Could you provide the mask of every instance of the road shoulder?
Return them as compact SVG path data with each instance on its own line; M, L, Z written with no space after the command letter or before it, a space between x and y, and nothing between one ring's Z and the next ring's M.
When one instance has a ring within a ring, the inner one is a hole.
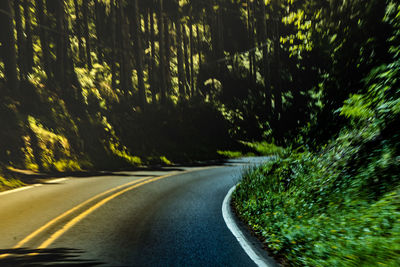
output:
M253 261L257 266L264 267L274 267L279 266L274 259L270 257L266 251L261 247L263 247L260 241L252 235L246 228L244 224L240 221L238 219L232 210L231 203L232 198L232 194L236 187L237 186L233 186L229 191L225 197L222 207L222 214L225 222L227 226L247 254Z

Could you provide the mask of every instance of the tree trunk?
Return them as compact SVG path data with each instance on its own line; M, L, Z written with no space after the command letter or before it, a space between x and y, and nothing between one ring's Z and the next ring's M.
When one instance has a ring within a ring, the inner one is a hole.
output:
M170 67L171 62L170 58L171 50L171 44L169 29L169 21L168 17L165 17L164 20L164 26L165 46L165 66L166 86L166 93L169 94L172 86L171 75L171 65Z
M120 51L120 63L121 67L120 70L121 80L120 78L122 88L126 98L125 100L129 100L130 96L131 96L130 92L131 92L133 88L132 77L132 68L133 70L132 61L132 56L131 51L133 51L131 46L130 35L130 29L129 20L127 16L126 17L125 7L123 6L123 2L120 2L119 11L119 26L120 32L119 30L120 37L119 35ZM141 74L137 75L143 75L143 71Z
M32 71L32 68L34 64L34 54L33 47L32 32L31 17L30 4L31 4L30 0L24 0L23 5L24 10L25 28L26 40L25 44L26 72L29 73Z
M123 32L123 28L122 26L123 22L122 13L122 2L120 1L116 1L116 23L115 27L116 37L116 44L117 44L116 48L117 52L116 55L117 61L119 64L119 82L120 82L119 86L121 90L124 95L123 101L127 101L128 94L126 82L125 60L126 52L124 48Z
M44 9L44 5L43 0L37 0L37 6L36 4L37 10L38 22L41 27L39 27L39 34L42 52L43 61L44 67L47 77L49 81L53 81L53 74L50 61L50 53L47 34L46 30L47 24L47 20L45 16Z
M275 68L274 75L275 79L274 88L275 115L276 120L279 121L280 119L281 114L282 110L282 91L280 63L280 31L279 24L280 20L278 0L275 0L274 5L274 10L275 14L273 17L273 23L275 32L274 33L274 44Z
M84 102L81 90L81 86L74 68L74 62L73 53L71 47L70 38L70 34L69 29L72 23L69 20L66 13L66 8L64 0L58 0L58 5L56 10L57 28L63 33L58 36L59 40L57 41L61 46L57 49L62 56L62 62L63 66L59 70L61 74L61 85L63 98L65 99L71 114L78 117L83 117L85 114ZM61 65L61 63L57 63L57 65Z
M149 35L147 34L149 31L149 25L148 10L146 9L144 13L145 13L143 17L144 19L144 32L145 34L143 36L143 40L145 44L145 48L147 48L149 41Z
M199 26L200 25L196 24L196 28L197 42L197 49L199 60L199 65L200 69L202 65L202 57L201 52L202 48L201 37L200 33Z
M14 5L15 23L17 35L18 60L19 72L19 76L20 80L25 79L26 75L25 52L25 39L22 24L22 20L20 4L20 0L14 0Z
M86 52L87 66L89 70L92 69L91 50L90 40L89 27L89 22L88 15L89 17L88 10L89 0L83 0L82 5L83 3L83 18L84 34L85 40Z
M247 20L248 34L248 38L249 42L248 45L249 53L248 51L249 61L249 67L250 77L252 80L253 76L253 65L254 65L252 52L250 51L252 48L252 32L251 14L250 9L251 11L250 4L250 0L247 0Z
M213 8L213 1L209 1L209 6L207 14L207 18L209 26L211 40L211 44L212 52L213 59L217 59L219 54L218 47L219 46L218 41L218 33L217 35L218 29L218 25L216 15L217 17L217 13Z
M150 11L150 38L151 54L150 63L151 67L151 71L149 71L150 79L150 84L152 95L152 102L156 104L156 100L157 88L155 82L155 36L155 32L154 13L152 9Z
M263 54L263 73L264 83L266 95L266 108L268 113L272 112L271 111L272 101L271 103L272 97L271 93L270 76L270 69L268 55L269 57L268 40L266 18L266 14L265 1L263 0L259 0L261 7L261 32L260 36Z
M161 103L164 104L166 103L166 85L165 64L166 66L165 60L165 56L164 31L164 27L163 0L159 0L158 20L159 40L159 45L160 67L160 76L161 80L160 87L161 99Z
M117 89L117 85L116 66L116 35L115 30L117 29L116 22L116 5L115 0L110 0L111 16L111 64L112 84L112 89L115 90Z
M5 70L5 76L7 83L8 89L11 90L18 91L19 83L17 71L17 64L15 44L14 30L13 17L13 13L11 5L11 1L7 0L0 0L0 9L5 11L0 13L0 25L2 25L2 29L0 31L0 40L2 44L2 51L3 59Z
M183 59L182 42L182 28L180 20L180 18L178 18L176 24L177 47L177 54L178 74L178 80L179 96L182 100L183 99L185 98L185 94L184 73Z
M105 8L102 2L100 4L98 0L95 0L95 19L96 23L95 27L96 29L97 43L97 54L99 63L103 63L104 59L103 58L103 53L102 44L104 28L104 24L103 19L106 15L105 12Z
M189 63L188 46L188 41L186 29L186 25L184 24L182 25L183 31L182 30L183 46L184 60L185 70L185 87L189 87L185 90L189 96L192 91L190 81L190 67Z
M193 26L191 20L189 22L189 30L190 36L189 40L190 46L190 77L191 91L191 95L193 96L195 92L194 77L194 66L193 57L194 51L193 32Z
M65 75L65 71L64 66L65 68L66 63L65 59L67 55L65 43L65 29L64 6L64 0L51 0L56 2L56 11L55 15L56 19L56 28L58 33L63 33L57 35L56 44L56 73L57 81L63 89L67 84L64 79Z
M253 64L253 72L252 70L253 76L253 82L256 83L257 77L257 70L256 51L257 44L256 35L256 24L255 7L255 3L253 0L250 4L250 8L252 12L252 16L251 23L252 24L251 29L251 36L252 50L251 54L253 59L252 58Z
M82 26L80 10L78 2L78 0L74 0L75 14L76 18L75 23L75 33L77 37L78 41L78 62L80 63L85 62L85 53L82 42Z
M134 42L136 46L135 52L136 60L136 65L138 78L139 98L139 102L141 107L144 108L146 104L146 97L144 81L143 72L143 65L142 61L143 57L141 34L140 15L139 13L138 0L135 0L134 3L135 14L134 19L134 25L133 25L135 33L134 36Z

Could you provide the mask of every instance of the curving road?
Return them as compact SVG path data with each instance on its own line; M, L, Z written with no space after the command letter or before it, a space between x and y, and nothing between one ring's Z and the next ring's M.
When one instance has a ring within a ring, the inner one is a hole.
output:
M90 266L98 265L111 266L254 266L253 262L247 255L227 227L222 216L221 207L225 196L231 187L238 182L242 170L249 164L258 164L267 158L246 158L230 162L222 166L169 168L157 171L122 172L93 177L59 179L24 189L0 194L0 266L14 266L69 265Z

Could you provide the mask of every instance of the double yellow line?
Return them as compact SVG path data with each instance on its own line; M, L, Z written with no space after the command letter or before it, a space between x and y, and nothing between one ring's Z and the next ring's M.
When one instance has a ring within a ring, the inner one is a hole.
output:
M87 205L92 202L110 194L115 193L104 198L75 217L70 220L60 229L55 232L47 239L36 248L39 249L44 249L49 247L53 243L61 236L83 219L108 202L117 197L129 191L144 185L150 183L175 175L176 173L166 175L153 178L146 177L121 185L99 194L89 199L65 212L50 221L38 229L27 236L22 240L15 245L12 249L17 249L22 247L34 238L44 231L63 219ZM6 254L1 254L0 259L6 258L13 253L8 253ZM28 255L31 256L37 255L37 253L32 253Z

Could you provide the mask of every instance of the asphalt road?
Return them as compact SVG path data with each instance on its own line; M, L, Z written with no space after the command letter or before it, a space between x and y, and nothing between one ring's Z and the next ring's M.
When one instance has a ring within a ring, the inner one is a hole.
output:
M98 265L111 266L255 266L227 227L222 216L221 208L224 197L230 188L237 183L245 166L262 162L266 158L247 158L230 162L224 166L192 167L173 168L156 171L123 172L94 177L61 179L22 190L0 195L0 266L20 266L69 265L90 266Z

